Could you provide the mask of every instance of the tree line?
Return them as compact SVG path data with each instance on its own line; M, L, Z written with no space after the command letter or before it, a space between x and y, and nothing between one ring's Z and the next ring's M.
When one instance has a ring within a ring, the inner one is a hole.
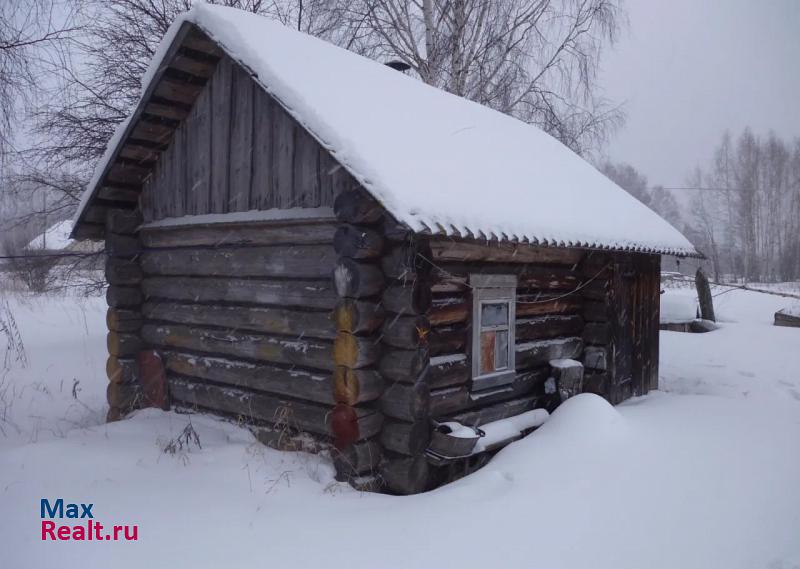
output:
M697 168L687 181L690 187L703 188L695 191L690 204L692 214L689 235L706 254L718 279L725 276L750 281L787 281L800 279L800 137L786 140L772 132L760 137L747 128L737 138L726 132L715 150L710 164L704 168Z
M605 175L683 232L706 257L717 281L779 282L800 279L800 136L786 141L772 132L760 138L747 127L736 139L728 132L723 134L710 162L705 168L697 167L688 177L683 189L690 197L681 203L670 190L658 185L650 188L646 177L629 164L606 162L598 167Z

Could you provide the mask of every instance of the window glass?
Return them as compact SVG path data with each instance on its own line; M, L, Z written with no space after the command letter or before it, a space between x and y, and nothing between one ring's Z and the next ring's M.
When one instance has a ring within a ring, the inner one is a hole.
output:
M486 303L482 305L481 326L483 328L508 325L508 305L507 301L502 303Z
M498 370L504 369L509 367L508 356L509 358L508 334L508 330L496 331L495 348L495 369Z

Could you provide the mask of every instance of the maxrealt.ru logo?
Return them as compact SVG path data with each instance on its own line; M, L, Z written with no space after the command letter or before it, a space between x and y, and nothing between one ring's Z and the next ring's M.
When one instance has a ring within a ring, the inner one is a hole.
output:
M42 519L41 530L41 539L57 541L138 541L138 525L111 525L107 526L95 520L93 511L94 503L65 503L61 497L51 503L48 499L41 499L40 506L40 515ZM64 520L86 520L75 524L54 522L53 519Z

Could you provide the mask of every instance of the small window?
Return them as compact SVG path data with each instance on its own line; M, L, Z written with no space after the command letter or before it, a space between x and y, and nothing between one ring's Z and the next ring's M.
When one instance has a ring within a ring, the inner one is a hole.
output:
M473 390L486 389L513 382L515 376L514 361L514 344L516 275L470 275L470 282L473 294L473 305L472 328L473 337L472 348L472 368Z

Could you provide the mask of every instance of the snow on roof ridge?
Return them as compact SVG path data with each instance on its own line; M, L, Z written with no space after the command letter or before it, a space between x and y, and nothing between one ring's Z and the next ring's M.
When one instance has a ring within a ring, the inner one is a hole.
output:
M559 142L536 127L434 87L375 62L261 16L231 8L198 3L175 20L162 41L142 81L143 91L152 81L180 27L188 21L207 33L229 56L249 69L257 82L286 108L396 219L417 231L513 240L558 246L598 247L696 256L696 250L682 234ZM127 126L127 120L119 126L85 193L75 219L79 218Z

